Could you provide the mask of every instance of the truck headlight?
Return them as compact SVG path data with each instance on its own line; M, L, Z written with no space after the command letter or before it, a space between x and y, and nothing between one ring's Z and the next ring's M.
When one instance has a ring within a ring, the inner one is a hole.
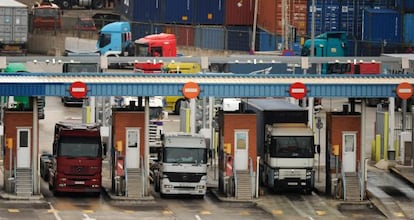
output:
M307 171L306 174L306 178L309 179L312 177L312 173L314 172L310 171Z
M275 179L279 178L279 172L277 171L274 172L274 177Z
M174 187L171 185L164 185L164 188L167 189L172 189Z
M197 189L205 189L205 185L197 185Z

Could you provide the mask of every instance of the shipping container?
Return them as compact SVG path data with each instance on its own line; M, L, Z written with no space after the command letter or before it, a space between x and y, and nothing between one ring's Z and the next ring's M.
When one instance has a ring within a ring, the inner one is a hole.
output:
M287 26L291 27L296 28L297 35L306 35L307 25L307 4L308 0L286 0L286 7L282 9L282 0L276 0L272 1L266 0L258 0L258 12L257 25L264 30L270 33L282 35L283 26L282 19L283 18L282 11L284 10L287 12L285 16ZM287 27L286 31L289 32Z
M403 39L404 37L404 42L411 45L414 45L414 13L408 13L403 15L404 17L404 21L403 19L404 24L403 28L404 32Z
M230 25L253 25L254 15L255 0L247 0L243 1L237 0L226 0L225 11L225 25L229 26Z
M277 38L276 40L276 35L270 33L264 30L260 29L259 28L256 34L255 50L258 51L275 51L276 49L276 45Z
M13 0L0 0L0 43L1 47L0 49L2 53L27 53L26 46L28 39L28 29L29 31L28 22L28 7L20 2Z
M396 4L399 9L403 9L401 10L405 13L414 13L414 1L412 0L397 0Z
M245 51L249 51L251 46L251 41L252 27L250 26L228 26L226 27L227 33L227 50Z
M175 34L176 36L176 41L178 46L194 46L194 44L195 26L187 25L166 25L165 29L165 33Z
M164 23L175 24L192 24L194 19L193 16L194 12L193 8L195 7L194 5L195 1L193 0L173 0L175 1L167 0L163 0L163 4L164 4L166 9L165 12L164 17L160 19L160 22Z
M378 42L389 43L400 43L402 39L401 32L401 19L400 15L397 11L389 9L385 9L365 8L363 16L363 28L362 32L364 41Z
M140 13L134 6L135 1L119 1L119 2L116 6L116 7L115 11L121 15L122 16L129 20L134 20L134 12L136 13ZM140 4L138 4L136 5L141 7ZM144 3L143 5L145 5Z
M165 31L165 26L163 25L150 24L146 23L130 22L131 23L131 27L132 39L135 40L151 34L155 34L164 33Z
M128 15L129 11L132 10L133 16L132 21L143 22L151 22L149 23L163 22L164 20L165 12L167 11L165 5L165 0L140 0L138 1L118 1L121 2L128 2L129 6L130 7L126 7L123 11L119 10L118 12L126 17L130 19L127 15Z
M340 23L339 19L340 15L340 7L339 0L315 0L315 6L316 10L315 11L315 36L326 32L335 31L339 31L340 27ZM311 35L312 23L312 1L308 1L307 27L307 31L308 35Z
M209 49L224 50L225 48L225 31L223 26L212 26L202 25L198 25L195 27L195 31L194 46L197 47L205 49Z
M193 3L194 17L193 24L199 25L222 25L224 24L225 0L211 0L207 1L203 0L193 0L194 4Z

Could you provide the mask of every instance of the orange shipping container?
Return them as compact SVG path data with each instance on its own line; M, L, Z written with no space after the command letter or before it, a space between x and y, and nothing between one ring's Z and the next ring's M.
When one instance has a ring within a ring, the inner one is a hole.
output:
M260 28L265 30L270 33L280 35L282 34L282 0L258 0L258 11L257 24ZM286 20L287 24L296 28L297 34L299 36L306 36L307 2L309 0L286 0L286 5L287 11Z

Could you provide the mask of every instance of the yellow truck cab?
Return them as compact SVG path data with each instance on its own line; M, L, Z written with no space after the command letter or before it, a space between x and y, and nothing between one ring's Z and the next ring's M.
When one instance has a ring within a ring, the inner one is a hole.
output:
M172 63L168 63L163 66L163 72L171 73L190 74L200 73L201 71L201 65L198 63L182 63L170 62ZM171 111L175 114L180 114L181 101L183 101L186 99L182 96L166 96L165 99L166 104L164 108L165 111Z

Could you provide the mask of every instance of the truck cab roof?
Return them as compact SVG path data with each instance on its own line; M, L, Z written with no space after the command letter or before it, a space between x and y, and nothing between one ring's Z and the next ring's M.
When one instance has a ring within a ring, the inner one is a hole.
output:
M101 30L101 32L118 32L122 33L125 32L129 32L131 31L130 24L127 22L113 22L104 26Z

